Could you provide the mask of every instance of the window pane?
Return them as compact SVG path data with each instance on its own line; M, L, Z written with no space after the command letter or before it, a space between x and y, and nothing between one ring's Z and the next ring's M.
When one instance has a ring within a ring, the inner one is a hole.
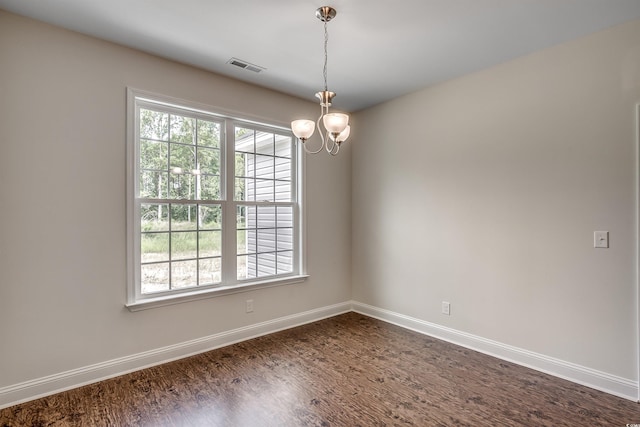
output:
M251 129L242 128L236 127L235 136L235 152L246 152L251 153L255 152L254 140L255 132Z
M141 222L141 232L156 231L169 231L168 211L169 213L168 205L164 204L142 204L140 208Z
M141 238L141 262L145 263L163 261L169 261L169 233L142 233Z
M288 136L276 135L275 138L275 155L281 157L291 158L291 154L292 138Z
M219 123L201 120L197 120L197 140L198 145L205 146L216 147L216 148L220 146L220 128L221 128Z
M245 230L246 235L245 240L246 244L246 248L245 252L248 253L256 253L257 251L257 231L254 229L249 229Z
M139 186L140 198L148 198L163 199L167 197L168 178L169 174L165 172L149 171L141 171L140 176Z
M150 264L141 266L141 293L146 294L156 292L167 291L170 289L169 282L169 263L163 263L159 264Z
M255 155L250 154L236 153L235 172L236 177L252 177L255 175L254 160ZM255 200L255 183L253 180L241 178L235 178L235 200Z
M195 148L191 146L176 144L170 144L170 169L175 173L190 173L196 167L195 158Z
M207 285L216 284L221 282L221 258L212 258L210 259L202 259L198 261L199 269L199 286Z
M242 153L236 153L235 156L235 176L238 177L243 176L247 176L246 163L246 154Z
M255 177L255 154L240 153L236 153L235 175L239 177Z
M197 206L192 204L171 204L171 231L195 230L197 229L196 221L197 219L196 211L197 213Z
M208 229L212 230L221 228L222 214L222 210L220 205L209 205L205 206L199 206L199 229L204 230Z
M221 256L221 232L217 231L202 231L198 233L199 238L198 243L198 256L202 258L203 257Z
M238 230L236 239L237 245L236 254L243 254L254 253L256 252L255 247L255 230ZM252 237L253 246L249 247L248 240L248 234L252 234L253 238Z
M287 202L292 201L291 182L285 181L275 181L275 201L280 202Z
M168 114L141 108L140 111L140 139L153 139L167 141L168 139Z
M244 256L237 256L237 279L240 280L248 279L257 277L256 262L256 255L248 255Z
M237 229L248 228L255 228L256 212L256 206L237 206Z
M256 134L256 153L270 155L274 155L274 134L265 132L258 131Z
M195 199L196 185L196 181L194 176L190 174L175 173L171 173L169 179L170 179L169 186L169 198L178 200L189 199Z
M205 174L219 175L220 171L220 159L219 150L215 149L203 148L199 148L197 154L197 165L200 173Z
M161 142L144 139L140 141L140 169L146 169L166 171L168 163L168 144L165 142Z
M195 260L190 261L172 262L171 265L171 289L179 289L197 286L197 261Z
M258 277L262 277L276 274L276 256L273 252L269 254L261 254L257 255L257 259L258 265L257 273Z
M293 272L293 252L289 251L290 252L277 252L277 274L289 273Z
M293 229L287 228L279 228L277 231L277 250L280 251L285 250L289 250L293 249Z
M276 249L276 229L258 229L257 232L257 253L270 252L274 252Z
M255 201L267 201L271 202L275 200L275 183L273 180L269 180L255 179Z
M292 168L291 159L279 158L275 158L275 178L281 180L291 180Z
M258 178L270 179L274 179L274 159L276 158L270 156L256 155L255 158L255 177Z
M275 216L276 212L276 208L273 206L259 206L258 209L257 228L274 228L276 225L276 220Z
M184 259L197 258L197 250L198 244L196 232L171 232L171 260Z
M255 201L255 180L250 178L235 178L235 200L240 201Z
M195 119L176 115L170 115L170 142L179 142L189 144L195 144L194 130L195 124Z
M220 187L220 177L212 175L201 175L196 177L196 184L198 184L199 193L196 198L200 200L221 200Z
M277 227L293 227L293 207L287 206L278 206L277 209Z

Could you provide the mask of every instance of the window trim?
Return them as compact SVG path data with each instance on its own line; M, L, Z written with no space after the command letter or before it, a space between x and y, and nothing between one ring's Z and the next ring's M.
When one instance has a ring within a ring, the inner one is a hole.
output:
M142 295L139 284L140 264L139 242L141 233L139 220L136 216L137 197L139 181L137 174L136 132L139 126L138 101L142 104L147 103L163 106L171 110L178 108L188 111L197 116L213 117L223 121L222 135L234 135L234 126L241 124L251 128L281 131L295 139L288 126L284 125L273 120L230 111L216 107L127 87L126 148L126 176L127 290L127 299L125 306L131 311L135 311L255 290L304 282L308 276L307 272L306 241L305 181L303 175L306 159L296 142L292 148L295 152L293 194L293 209L297 227L294 226L294 241L298 248L294 253L294 273L290 274L248 279L229 279L230 271L235 271L235 257L224 256L225 250L221 252L223 275L221 284L204 288L193 288L165 293ZM237 206L247 202L234 200L234 179L229 179L228 172L235 170L235 152L233 147L228 147L226 136L220 145L220 176L222 181L220 201L223 212L223 218L236 217ZM229 226L232 220L224 220L222 231L222 248L227 248L236 240L236 228Z

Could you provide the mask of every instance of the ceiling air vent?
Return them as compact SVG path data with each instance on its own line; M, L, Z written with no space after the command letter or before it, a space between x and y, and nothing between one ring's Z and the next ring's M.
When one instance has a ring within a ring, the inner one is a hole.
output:
M246 61L241 60L236 58L231 58L227 63L243 69L257 73L259 73L265 70L266 70L266 68L258 66L259 65L252 64Z

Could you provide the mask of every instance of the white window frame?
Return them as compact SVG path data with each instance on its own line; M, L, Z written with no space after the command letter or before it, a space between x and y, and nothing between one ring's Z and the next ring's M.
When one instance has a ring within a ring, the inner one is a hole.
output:
M280 203L293 206L293 236L294 246L293 273L241 280L237 279L236 238L236 215L238 205L266 205L262 202L234 201L235 141L235 125L290 136L296 141L289 128L279 124L267 123L267 120L229 112L213 107L140 90L127 88L127 135L126 142L127 200L127 296L126 308L135 311L190 301L249 291L259 288L278 286L303 282L307 278L306 265L304 206L304 182L303 177L304 157L298 143L292 144L292 203ZM222 207L222 284L147 294L142 294L140 280L141 253L140 200L138 196L139 170L139 107L146 105L158 106L163 109L222 122L220 149L220 167L221 193L219 203ZM278 206L279 202L268 202L268 206Z

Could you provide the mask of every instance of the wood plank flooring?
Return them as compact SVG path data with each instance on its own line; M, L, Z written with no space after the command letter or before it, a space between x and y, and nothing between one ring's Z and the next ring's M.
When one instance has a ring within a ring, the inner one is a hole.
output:
M249 426L624 426L629 423L640 423L640 405L410 331L355 313L343 315L266 336L5 409L0 411L0 426Z

